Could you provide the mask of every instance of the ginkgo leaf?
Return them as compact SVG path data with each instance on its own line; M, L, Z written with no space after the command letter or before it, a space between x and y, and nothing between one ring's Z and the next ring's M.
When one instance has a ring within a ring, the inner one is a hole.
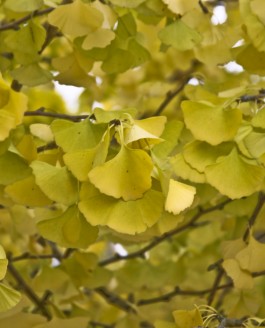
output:
M31 170L28 165L26 161L21 157L14 153L9 151L7 151L7 152L0 156L0 172L4 172L5 173L0 175L0 184L6 185L11 184L19 180L23 179L27 177L31 174Z
M243 249L246 245L242 238L240 238L235 240L224 241L221 246L224 260L225 259L230 259L235 257L237 253Z
M192 133L196 139L200 140L205 141L212 145L217 145L225 141L233 140L231 139L235 136L241 122L242 114L240 110L236 108L225 109L220 106L211 106L207 104L198 102L188 101L182 101L182 108L184 116L184 120L187 127Z
M67 328L86 327L88 322L88 318L86 317L79 317L77 316L73 318L63 318L65 319L55 317L50 321L46 322L42 324L38 324L38 325L34 327L39 328L62 328L60 327Z
M129 8L135 8L139 6L139 5L145 1L146 0L110 0L111 3L120 7Z
M125 146L122 146L118 154L112 159L92 169L88 175L91 182L104 194L118 198L122 198L127 201L136 199L142 197L144 192L151 188L151 172L153 168L153 164L151 159L145 151L137 149L131 149Z
M182 0L177 0L179 1L171 0L162 0L168 7L172 12L178 15L183 15L187 12L190 11L198 6L197 0L188 0L190 1Z
M203 325L203 320L199 311L196 307L195 309L189 311L187 310L177 310L173 312L173 315L177 328L192 328Z
M100 28L95 31L91 32L92 33L87 34L82 44L82 46L85 50L89 50L93 48L103 48L110 44L110 43L115 37L115 33L112 31L108 29L106 29Z
M0 312L3 312L8 310L12 308L16 305L17 305L21 298L21 294L15 290L1 283L0 284Z
M77 182L73 176L68 172L66 167L59 168L51 165L44 162L38 161L33 161L30 166L33 170L34 175L36 180L36 183L46 196L52 200L65 205L70 205L74 204L77 200L78 196L77 189Z
M195 30L186 25L181 19L177 19L174 23L172 23L161 30L158 34L159 39L164 43L167 45L171 45L173 47L178 50L183 51L191 49L202 40L202 36Z
M97 107L96 109L95 107L93 114L95 115L97 123L108 123L114 120L121 120L121 121L126 119L135 117L137 113L137 109L133 108L128 108L120 110L109 110L107 111L103 109Z
M164 321L159 320L155 322L154 325L155 328L176 328L176 324L174 323L169 322L165 321Z
M63 214L58 217L42 221L37 224L37 228L42 236L47 239L57 243L61 246L65 247L80 248L86 248L97 239L98 231L97 227L92 227L86 220L82 214L81 214L76 206L72 206L67 209Z
M51 81L53 77L53 75L49 72L51 71L46 70L41 67L36 63L32 63L32 64L26 66L22 66L13 70L11 73L12 77L17 80L22 84L30 87L38 85L45 84Z
M132 235L143 232L149 227L155 224L160 218L163 208L164 199L163 194L152 189L146 192L142 198L134 201L124 201L121 199L118 200L114 198L102 194L91 185L89 184L84 184L81 190L79 208L84 215L88 222L94 226L99 225L105 225L121 233Z
M206 179L204 173L202 173L195 169L186 162L182 154L180 153L170 158L170 163L174 173L178 176L185 180L187 179L193 182L198 183L204 183Z
M178 214L184 210L192 205L196 191L195 187L170 179L169 185L169 189L166 200L165 207L166 210L174 214Z
M243 270L239 265L238 261L234 259L227 259L223 261L222 265L228 276L232 278L235 288L242 289L252 289L254 284L253 278L250 272Z
M261 108L252 119L251 123L254 127L261 128L265 129L265 108Z
M252 132L249 134L248 134L244 140L244 143L248 151L254 158L258 158L264 154L265 152L265 135L264 133Z
M223 155L227 155L231 150L233 145L229 143L224 143L217 146L213 146L205 142L200 141L196 140L190 143L186 144L183 151L183 156L186 162L194 168L200 172L204 172L205 167L216 162L217 158Z
M2 246L0 244L0 280L4 279L4 278L6 274L7 269L8 261L6 258L6 255L4 250Z
M166 121L166 117L160 116L156 116L158 117L154 117L141 120L134 120L132 126L127 128L128 129L124 129L124 140L125 144L128 144L135 141L142 139L148 139L148 142L156 141L161 143L161 139L159 137L162 133L164 129Z
M19 2L15 0L8 0L6 1L5 2L4 7L13 11L17 12L21 12L34 11L39 9L43 4L43 0L20 0Z
M10 196L13 201L19 204L27 206L35 207L39 207L46 206L52 203L51 199L48 198L41 190L37 185L35 181L34 175L30 175L30 176L26 178L9 185L5 188L5 192ZM24 191L27 190L27 192Z
M238 154L238 153L235 147L228 156L220 157L215 164L210 165L205 168L205 172L207 181L224 195L225 195L233 199L244 197L252 194L261 188L265 173L263 168L247 161L244 157Z
M265 244L259 242L252 236L250 236L248 245L237 254L235 258L239 263L239 264L242 269L243 270L247 270L251 272L257 272L265 270Z
M63 120L56 120L51 124L51 128L55 138L56 144L62 148L66 152L77 151L95 147L101 140L106 128L106 124L96 125L93 124L87 119L78 123L74 123L69 121Z
M102 26L103 21L103 16L101 12L89 4L84 2L80 0L77 0L72 3L59 6L48 15L48 20L50 24L55 26L59 28L64 34L71 36L74 38L86 35L91 32Z
M134 58L133 54L126 50L118 48L115 46L109 46L111 47L109 51L107 59L104 61L101 67L104 72L108 74L122 73L123 72L127 70L133 66Z

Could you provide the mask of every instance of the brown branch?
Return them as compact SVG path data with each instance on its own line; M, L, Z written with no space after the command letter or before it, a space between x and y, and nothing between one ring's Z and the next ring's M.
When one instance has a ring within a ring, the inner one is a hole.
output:
M34 116L49 117L53 118L64 119L69 120L74 122L78 122L85 119L89 117L90 116L86 114L84 115L75 115L65 114L53 112L48 112L44 110L46 109L42 107L34 111L26 111L24 114L24 116Z
M169 239L174 236L190 228L196 227L196 222L199 218L205 214L222 208L232 200L228 199L221 203L211 207L203 210L199 209L199 210L192 218L189 222L180 227L178 227L168 232L167 232L161 236L156 238L146 246L139 250L128 254L124 256L117 254L110 258L99 262L99 266L105 266L116 262L137 258L143 258L145 257L145 253L149 251L164 241Z
M89 325L93 328L99 328L97 327L108 328L114 328L115 326L115 324L107 324L95 321L89 321Z
M52 318L52 317L45 305L43 299L40 299L38 296L26 282L24 279L13 265L12 261L12 257L11 256L9 257L8 270L9 272L13 277L21 288L29 298L35 305L40 312L49 320L53 319Z
M211 306L218 290L218 286L219 286L224 275L224 270L220 267L219 266L218 271L215 280L213 284L212 289L208 297L208 302L206 303L210 306Z
M26 252L18 256L14 257L13 257L9 260L13 262L18 262L18 261L31 259L35 260L44 259L52 259L57 257L53 254L36 255Z
M51 142L42 146L37 147L37 153L43 152L47 150L50 150L58 148L57 144L55 142Z
M109 304L113 305L118 308L126 312L136 314L136 310L132 304L126 300L125 300L119 296L109 291L104 287L99 287L95 289L94 290L94 291L105 299Z
M248 225L246 230L243 236L243 241L246 242L247 242L250 232L251 229L255 223L256 220L264 204L265 200L265 194L261 192L260 192L258 197L258 201L254 210L248 222Z

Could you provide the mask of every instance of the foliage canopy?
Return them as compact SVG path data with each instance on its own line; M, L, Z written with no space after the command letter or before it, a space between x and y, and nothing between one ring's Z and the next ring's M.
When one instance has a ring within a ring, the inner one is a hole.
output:
M265 317L265 220L265 182L265 2L261 0L41 0L1 0L0 5L0 252L0 328L18 326L25 328L101 328L126 328L255 327L262 324ZM74 113L56 91L58 84L80 88L78 107ZM224 10L222 19L217 16L217 10Z

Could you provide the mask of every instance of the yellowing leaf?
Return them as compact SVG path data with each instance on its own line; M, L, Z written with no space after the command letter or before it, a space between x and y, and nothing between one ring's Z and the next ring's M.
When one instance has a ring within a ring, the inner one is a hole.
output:
M205 168L205 172L207 181L224 195L225 195L233 199L244 197L252 194L261 188L265 173L263 168L248 162L243 156L239 155L236 149L233 149L228 156L220 157L215 164L210 165Z
M62 328L60 327L67 328L86 327L88 322L88 318L86 317L78 317L63 319L54 317L51 321L46 322L42 324L37 325L36 328Z
M124 141L126 144L142 139L147 139L147 142L154 141L158 140L156 141L160 142L162 140L158 138L162 133L164 129L166 121L166 117L161 116L155 117L141 120L134 120L132 126L124 130Z
M51 81L53 77L50 71L46 70L41 67L36 63L35 63L17 68L11 72L12 77L17 80L23 85L30 86L30 87L38 85L45 84Z
M249 134L248 134L244 140L244 143L248 151L254 158L258 158L264 154L265 152L265 135L264 133L252 132Z
M178 50L183 51L191 49L198 43L202 40L202 38L200 34L195 30L186 25L182 20L178 19L178 20L162 29L158 34L159 39L164 43L167 45L171 45L173 47Z
M221 246L222 248L223 258L226 259L230 259L235 257L237 253L243 249L246 245L242 238L241 238L234 240L224 241Z
M93 114L95 115L97 123L108 123L114 120L124 120L128 118L128 116L131 118L136 116L137 112L138 111L134 108L128 108L120 110L104 110L100 108L95 108Z
M77 200L78 195L77 190L77 182L71 174L67 171L66 167L58 168L44 162L39 161L35 161L30 164L36 180L36 183L48 198L59 203L66 205L70 205L74 204Z
M125 201L116 199L102 194L91 185L86 183L82 188L80 198L79 209L84 215L88 222L94 226L99 225L106 225L114 230L131 235L143 232L149 227L155 224L160 218L163 208L164 197L161 193L153 190L147 191L142 198L134 201Z
M120 7L129 8L134 8L138 7L141 3L145 2L145 0L110 0L111 3Z
M87 34L82 44L82 46L85 50L89 50L93 48L103 48L107 46L115 37L115 33L112 31L108 29L102 29L100 28L95 31L91 32L92 33Z
M106 128L105 124L97 125L92 124L88 119L81 122L75 123L64 120L56 120L51 124L51 128L55 138L56 144L61 147L62 147L65 152L77 151L95 147L101 140Z
M193 202L195 194L196 194L196 189L192 186L170 179L169 188L169 189L166 200L165 207L166 210L174 214L178 214L182 211L191 206Z
M253 126L259 128L263 128L264 130L265 126L265 108L261 108L256 114L253 118L251 122Z
M18 12L34 11L39 9L43 4L43 0L19 0L21 1L13 0L8 0L4 2L4 7L13 11Z
M1 283L0 284L0 312L3 312L8 310L15 306L20 301L21 297L20 293L13 289Z
M177 310L173 312L173 316L177 326L177 328L192 328L203 325L203 321L200 313L198 309L196 308L194 309L189 311L185 310Z
M247 270L251 272L257 272L265 270L265 244L263 244L257 241L254 237L250 236L249 242L246 248L242 249L235 257L237 261L238 261L240 266L243 270Z
M92 169L88 175L91 182L104 194L118 198L122 198L127 201L136 199L142 197L144 192L151 188L151 172L153 168L153 164L151 159L145 151L137 149L131 149L125 146L122 146L118 154L114 158L107 162Z
M29 167L24 159L16 154L8 151L9 152L7 152L0 156L0 172L5 172L0 175L0 184L6 185L11 184L21 179L23 179L30 175L31 171L30 167Z
M179 1L173 0L162 0L168 7L172 12L178 15L184 15L185 13L190 11L198 6L198 4L197 0L188 0L190 1L184 0L177 0Z
M6 274L7 269L8 261L6 258L6 255L4 250L2 246L0 244L0 280L4 279L4 278Z
M205 141L213 145L219 144L222 142L232 140L234 136L235 136L241 122L242 114L240 110L235 108L236 109L228 108L230 109L225 109L221 107L216 107L197 102L187 101L182 101L182 107L184 116L184 120L186 125L188 129L190 129L195 138L199 140Z
M34 175L30 175L30 176L26 178L9 185L5 188L5 192L10 196L13 201L19 204L27 206L35 207L39 207L46 206L52 203L52 202L41 190L37 185L35 181ZM24 191L26 190L27 192Z
M162 321L158 320L160 321L156 321L154 324L155 328L176 328L176 324L170 322Z
M226 272L228 276L232 278L235 287L239 289L252 289L254 284L253 278L249 272L241 269L237 260L233 259L227 259L223 261L222 265Z
M101 26L103 22L103 16L100 11L88 4L80 0L77 0L72 3L64 5L59 6L48 15L48 20L50 24L55 26L59 28L64 34L71 36L74 38L81 36L87 35L88 33L92 32Z
M90 225L85 219L76 206L72 206L67 209L63 214L58 217L53 218L48 220L44 220L38 223L37 226L40 233L43 236L47 239L57 243L61 246L65 247L80 248L86 248L97 239L98 229Z

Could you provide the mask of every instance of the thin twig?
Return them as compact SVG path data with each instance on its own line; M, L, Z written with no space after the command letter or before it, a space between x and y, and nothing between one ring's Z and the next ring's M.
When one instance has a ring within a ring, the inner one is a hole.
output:
M14 266L12 262L12 257L9 258L8 269L9 273L10 273L29 298L35 305L40 312L50 321L52 317L50 313L46 307L43 301L43 299L40 299L36 293L33 290L26 282Z
M31 259L35 260L44 259L52 259L56 257L54 254L47 254L39 255L31 254L27 252L15 257L13 257L9 260L13 262L18 262L18 261Z
M243 241L246 242L247 242L250 232L251 229L255 223L256 220L264 204L265 200L265 194L264 194L261 192L260 192L258 197L258 201L254 210L248 222L248 225L246 230L243 236Z
M156 238L150 243L146 246L137 251L130 253L129 254L124 256L117 254L110 258L99 262L99 266L104 266L117 262L125 260L127 260L135 258L143 258L145 257L145 253L149 251L164 241L169 239L174 236L188 229L189 228L193 228L195 225L196 227L195 222L202 216L207 213L214 211L223 207L231 201L229 198L221 203L211 207L203 210L199 210L192 218L189 222L180 227L178 227L168 232L167 232L161 236Z
M215 280L213 284L212 289L208 297L208 302L206 303L210 306L212 305L213 301L218 290L218 286L219 286L224 275L224 270L220 267L219 266L218 271Z
M24 114L24 116L36 116L49 117L53 118L64 119L69 120L74 122L78 122L85 119L89 117L90 116L86 114L82 115L73 115L60 113L52 112L45 111L45 108L40 108L34 111L26 111Z

